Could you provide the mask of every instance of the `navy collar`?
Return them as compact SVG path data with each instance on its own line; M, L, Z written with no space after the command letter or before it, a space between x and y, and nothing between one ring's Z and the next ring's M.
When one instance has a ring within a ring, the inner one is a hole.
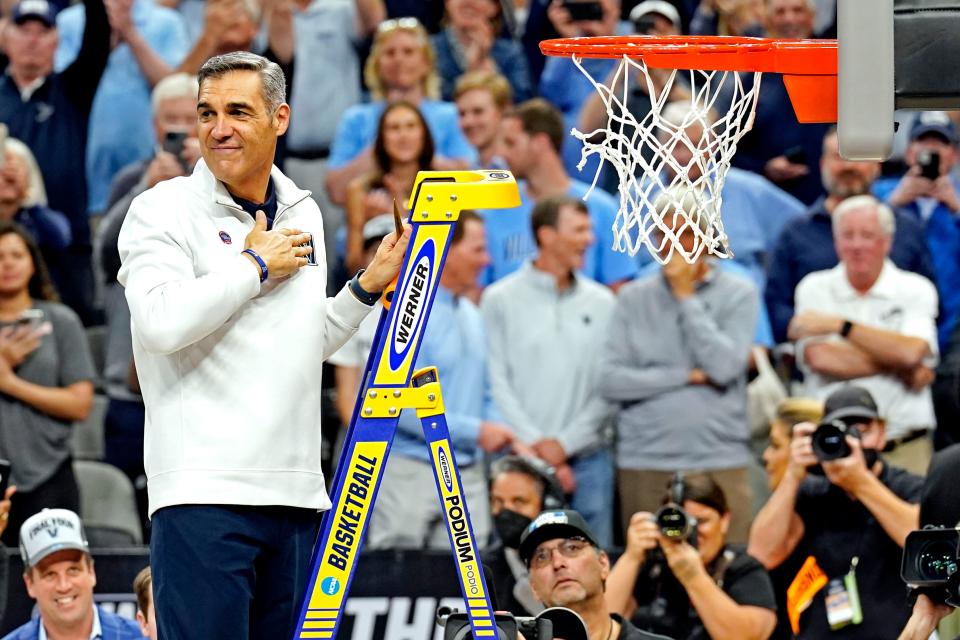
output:
M272 228L274 219L277 211L277 201L273 178L271 176L268 182L267 190L265 199L263 203L256 203L242 198L231 193L231 196L235 203L255 219L258 210L263 210L268 220L268 229Z

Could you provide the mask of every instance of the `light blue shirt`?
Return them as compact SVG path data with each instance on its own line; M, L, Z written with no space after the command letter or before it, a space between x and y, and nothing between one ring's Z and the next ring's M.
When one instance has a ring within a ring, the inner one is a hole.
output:
M332 147L329 162L329 168L338 168L348 163L359 154L375 140L380 117L386 105L384 101L353 105L347 110L340 121ZM426 99L418 105L432 134L436 153L447 158L464 160L474 164L477 160L477 152L466 139L460 128L456 106L451 103Z
M89 640L100 640L103 636L99 614L99 612L96 606L93 606L94 616L92 628ZM38 640L49 640L44 626L41 619L38 632Z
M526 183L521 181L519 185L521 197L521 205L513 209L483 211L488 249L491 256L491 264L482 276L483 284L490 284L517 270L525 260L533 257L537 251L531 227L531 216L535 201L529 194ZM582 272L590 278L607 285L623 280L633 278L637 272L637 267L630 255L614 250L613 226L618 210L618 203L611 195L596 188L586 201L596 239L594 245L587 251ZM590 185L572 179L566 195L581 200L589 189Z
M478 308L466 298L454 296L449 290L439 285L417 357L417 367L437 366L446 411L445 415L458 465L468 465L478 461L480 453L477 444L481 421L500 421L493 406L486 361L486 341L482 317ZM424 439L420 421L413 409L401 413L397 433L392 446L393 453L426 462L431 459Z
M762 177L751 172L731 167L727 175L722 192L721 217L734 254L734 261L749 270L749 276L757 285L762 292L765 288L767 263L782 230L787 222L803 214L805 210L803 203ZM637 260L642 265L654 261L648 251L642 249L637 254ZM656 195L656 189L651 192L651 201Z
M86 171L89 193L88 210L92 213L105 210L111 182L115 174L128 165L152 156L156 145L150 97L152 88L141 71L129 46L125 42L112 51L92 105L86 155ZM189 43L181 16L174 10L158 6L151 0L135 0L132 10L132 21L150 47L165 63L173 68L180 64L188 51ZM59 43L55 58L55 71L61 71L75 59L81 46L85 22L85 13L82 5L76 4L60 12L57 17Z

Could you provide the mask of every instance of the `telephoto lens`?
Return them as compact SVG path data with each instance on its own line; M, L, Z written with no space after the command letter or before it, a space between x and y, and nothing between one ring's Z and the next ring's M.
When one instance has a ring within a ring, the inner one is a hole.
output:
M678 505L674 503L668 503L659 509L654 516L656 523L662 534L664 536L673 540L682 541L689 540L694 533L696 524L694 519L688 514Z

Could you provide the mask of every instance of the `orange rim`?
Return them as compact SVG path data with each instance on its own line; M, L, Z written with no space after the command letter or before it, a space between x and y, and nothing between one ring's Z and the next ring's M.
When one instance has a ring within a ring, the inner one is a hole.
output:
M540 42L541 53L550 56L592 58L618 58L625 57L641 59L650 68L716 71L738 71L782 74L799 122L836 122L838 57L837 41L824 39L796 40L724 36L652 36L632 35L551 39Z
M837 71L837 40L790 40L724 36L646 36L632 35L551 39L540 43L541 52L550 56L577 56L587 58L619 58L623 56L642 59L648 67L663 68L771 72L804 75L835 75Z

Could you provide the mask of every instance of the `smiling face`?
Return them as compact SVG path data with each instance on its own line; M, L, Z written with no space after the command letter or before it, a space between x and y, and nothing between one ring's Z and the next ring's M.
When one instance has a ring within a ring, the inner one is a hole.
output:
M595 242L591 219L588 213L578 208L563 204L559 209L555 228L548 226L542 227L538 232L541 254L548 254L566 269L570 271L576 271L583 268L586 252Z
M49 632L75 629L78 625L84 625L88 619L92 626L93 608L93 590L96 584L96 577L92 561L82 552L74 550L66 550L53 553L42 560L23 576L29 595L36 600L45 626Z
M424 140L424 128L418 114L408 107L399 106L392 109L385 115L382 127L382 132L385 151L394 163L409 163L417 160L423 148Z
M30 280L35 272L35 267L26 243L20 236L12 232L0 235L0 296L11 296L20 294L28 289Z
M486 149L496 142L502 118L502 111L497 105L491 91L481 88L477 88L465 92L456 99L460 126L469 142L479 150Z
M199 135L202 155L207 166L217 179L223 182L236 194L244 196L256 185L262 183L264 190L272 166L278 137L286 131L289 120L289 106L281 104L274 113L270 113L264 99L260 75L255 71L241 70L228 72L221 77L205 79L200 88L197 109Z
M386 90L394 90L407 91L423 85L430 70L424 50L425 45L415 32L403 29L396 29L384 37L378 52L378 56L376 61L378 74Z

